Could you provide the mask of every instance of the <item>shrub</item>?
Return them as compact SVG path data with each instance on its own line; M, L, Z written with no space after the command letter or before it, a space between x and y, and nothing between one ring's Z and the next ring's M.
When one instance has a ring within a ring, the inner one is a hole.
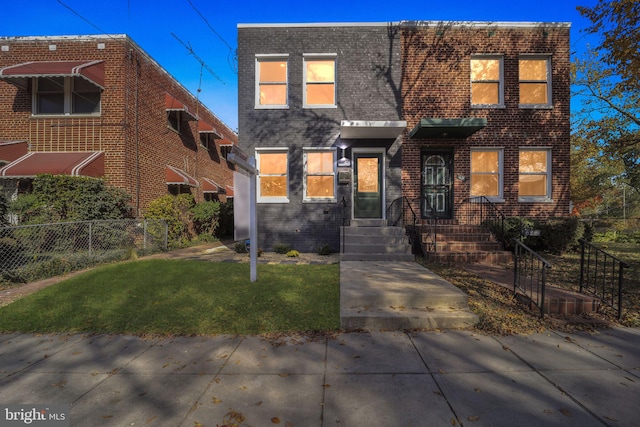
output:
M554 254L561 254L569 250L573 250L579 246L578 240L583 237L585 230L584 224L578 220L578 218L573 217L571 218L553 218L543 221L536 222L535 227L540 230L540 236L532 236L526 239L526 244L535 251L546 252Z
M150 203L144 218L151 219L162 219L167 222L168 246L173 247L180 247L186 245L195 235L193 228L191 209L194 203L192 194L181 194L177 196L166 195L154 200Z
M192 216L196 233L199 235L205 235L214 236L219 224L219 219L221 210L221 206L220 202L214 201L205 201L194 205L191 209Z
M322 244L318 249L317 253L324 256L329 255L332 253L332 249L330 245L326 244Z
M291 248L287 245L286 244L278 243L273 246L274 252L280 254L285 254L290 251Z
M220 238L229 236L233 236L234 232L234 208L233 199L229 199L226 203L221 203L220 205L219 224L217 229L215 235Z
M4 194L0 193L0 227L8 225L8 219L7 214L8 216L9 205L8 201L4 195Z
M235 246L235 252L238 253L248 253L248 249L246 243L244 242L237 242Z
M287 258L288 257L299 257L300 253L296 250L291 250L286 253Z

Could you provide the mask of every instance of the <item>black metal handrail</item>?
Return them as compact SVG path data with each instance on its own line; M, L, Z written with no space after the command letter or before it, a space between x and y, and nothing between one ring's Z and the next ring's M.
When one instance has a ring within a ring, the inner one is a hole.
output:
M519 290L533 303L540 309L541 317L544 317L544 303L545 299L547 271L553 266L550 263L528 247L519 240L514 238L512 241L514 245L514 294Z
M409 238L409 242L415 252L415 250L419 241L419 236L417 230L417 216L409 199L405 196L401 196L390 203L386 210L387 224L391 226L401 226L405 227L406 233Z
M344 253L345 251L345 242L344 233L345 233L344 229L346 225L347 217L346 213L348 205L345 196L343 196L341 201L340 203L342 211L342 217L341 238L341 248L342 246L341 252Z
M580 277L579 282L580 289L580 293L587 293L594 296L607 305L617 310L619 320L622 316L623 296L624 269L630 267L629 264L584 240L578 239L581 246Z
M475 196L467 199L462 203L467 205L463 212L466 217L466 223L470 225L481 225L487 227L496 238L504 245L508 242L505 242L505 222L506 216L494 203L485 196Z

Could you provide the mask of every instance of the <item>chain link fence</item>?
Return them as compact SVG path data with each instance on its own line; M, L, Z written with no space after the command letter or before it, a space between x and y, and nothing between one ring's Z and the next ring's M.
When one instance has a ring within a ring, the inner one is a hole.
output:
M18 226L0 227L0 284L10 285L17 283L24 283L43 278L55 276L102 263L122 260L167 249L167 226L164 220L102 220L98 221L69 222Z

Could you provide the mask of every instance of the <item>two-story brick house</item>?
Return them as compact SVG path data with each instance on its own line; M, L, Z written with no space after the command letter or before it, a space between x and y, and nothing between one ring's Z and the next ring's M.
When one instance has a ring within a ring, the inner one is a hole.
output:
M412 207L418 225L433 220L455 223L470 213L467 204L470 198L489 201L507 215L532 216L566 216L569 212L569 24L517 23L428 22L404 22L396 23L328 24L242 24L238 26L239 94L239 146L256 157L258 176L258 226L260 247L267 248L281 242L300 250L313 250L325 243L340 251L345 245L341 223L371 226L385 224L400 206ZM387 242L382 243L384 256L389 257Z
M90 35L85 36L12 37L0 38L0 184L8 194L27 189L32 178L39 173L64 174L105 178L108 184L122 188L130 194L137 214L141 216L150 201L163 195L191 192L197 201L213 198L224 201L231 192L233 167L226 160L226 147L237 143L237 135L132 40L127 35Z

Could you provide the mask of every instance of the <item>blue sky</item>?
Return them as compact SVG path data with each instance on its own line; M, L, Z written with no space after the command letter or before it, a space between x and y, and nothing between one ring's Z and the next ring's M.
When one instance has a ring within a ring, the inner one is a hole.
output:
M308 3L297 0L274 0L270 1L240 0L233 1L189 0L31 0L27 2L8 1L4 3L0 17L0 37L19 36L110 34L127 34L193 94L201 87L200 100L233 130L237 129L237 76L234 70L232 58L237 44L237 23L380 22L408 20L572 22L572 50L577 53L584 49L588 39L579 31L589 24L576 10L577 5L593 7L598 0L538 0L534 2L517 0L407 0L391 1L369 0L324 0L319 3ZM188 51L183 43L188 45L213 73L205 69L201 72L201 65Z

